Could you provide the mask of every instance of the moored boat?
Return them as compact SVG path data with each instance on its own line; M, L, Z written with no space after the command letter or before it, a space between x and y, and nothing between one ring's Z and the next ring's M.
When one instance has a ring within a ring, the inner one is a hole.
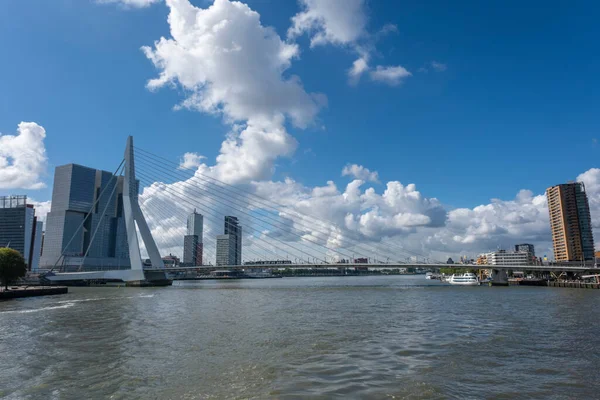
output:
M453 274L448 281L449 284L455 285L476 286L480 284L480 283L477 277L474 273L467 273L461 274Z

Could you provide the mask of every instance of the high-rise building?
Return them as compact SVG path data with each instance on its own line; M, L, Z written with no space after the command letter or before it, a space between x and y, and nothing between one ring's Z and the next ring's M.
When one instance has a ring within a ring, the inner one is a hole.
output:
M55 170L51 209L47 216L44 243L40 266L46 268L58 267L64 270L74 270L123 269L130 268L129 253L125 223L123 215L123 178L106 171L98 170L74 164L68 164L56 168Z
M187 233L184 237L184 253L183 260L185 265L192 266L197 266L202 265L203 261L203 216L195 211L187 217Z
M30 270L34 272L38 272L40 260L42 250L43 238L43 221L37 221L34 232L34 239L32 248L34 253L31 256Z
M590 211L584 184L580 182L555 185L546 190L554 250L554 257L556 261L594 261L594 245Z
M9 247L18 251L24 258L29 270L36 271L38 268L41 244L41 234L43 230L43 223L36 219L34 206L27 203L27 196L2 196L0 199L0 247Z
M533 256L535 256L535 249L533 244L518 244L516 245L515 246L515 252L527 252L531 254Z
M203 233L203 216L196 212L195 208L194 212L188 216L187 223L187 235L195 235L202 239Z
M229 235L235 246L234 257L235 262L229 265L242 265L242 228L239 224L237 217L229 216L225 216L224 227L224 234Z
M239 265L236 262L236 244L234 236L226 234L228 235L217 235L216 240L216 266L224 266Z

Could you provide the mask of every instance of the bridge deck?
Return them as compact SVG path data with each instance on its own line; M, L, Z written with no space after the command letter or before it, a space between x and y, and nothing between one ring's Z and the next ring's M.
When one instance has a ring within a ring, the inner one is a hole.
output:
M571 271L575 272L592 271L600 270L593 266L569 265L571 266L557 265L514 265L510 266L506 265L477 265L455 264L385 264L345 263L343 264L281 264L247 265L211 266L177 267L161 269L153 268L144 268L145 271L169 271L174 272L197 271L228 270L253 269L280 269L284 268L297 269L311 269L344 268L366 267L374 269L422 268L420 269L438 270L443 268L464 269L483 269L541 271Z

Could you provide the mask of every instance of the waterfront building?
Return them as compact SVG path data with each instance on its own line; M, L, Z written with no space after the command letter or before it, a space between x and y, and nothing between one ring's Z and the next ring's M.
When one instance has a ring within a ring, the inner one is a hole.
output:
M180 264L180 258L172 254L167 255L169 256L164 256L163 255L162 260L166 268L178 267Z
M550 187L546 190L552 235L555 260L559 262L594 260L594 244L589 204L584 184L580 182L574 182Z
M217 235L216 240L216 266L223 266L240 265L236 263L236 242L234 236L226 234L224 235Z
M37 271L39 262L43 227L43 223L37 220L35 213L35 207L31 204L27 204L27 196L4 196L0 197L0 247L9 247L19 252L24 258L28 268L31 271Z
M512 265L516 266L529 265L534 265L534 256L530 252L526 251L513 251L499 250L497 251L488 253L484 255L485 259L485 265L502 265L507 266Z
M59 270L71 271L80 270L125 269L130 268L129 253L125 222L123 215L123 177L116 176L109 172L69 163L55 169L51 208L46 219L46 228L40 268L53 268L56 264Z
M184 251L183 260L185 265L190 266L198 266L203 265L203 216L195 211L187 217L187 233L184 237Z
M519 244L515 245L515 251L518 252L527 252L531 253L532 256L535 256L535 249L533 244Z
M224 225L224 235L229 235L232 242L234 243L229 246L233 246L233 250L229 257L233 257L234 263L228 265L242 265L242 228L239 224L238 218L233 216L225 216Z

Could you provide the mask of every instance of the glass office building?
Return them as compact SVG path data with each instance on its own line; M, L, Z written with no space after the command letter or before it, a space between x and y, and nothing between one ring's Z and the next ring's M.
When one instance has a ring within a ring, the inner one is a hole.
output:
M55 171L51 210L47 217L44 245L40 265L44 268L51 268L56 266L59 271L99 270L108 269L126 269L130 267L126 230L123 215L123 178L106 171L98 170L74 164L58 166Z
M186 266L198 266L203 264L203 216L195 211L187 217L187 234L184 238L184 250L183 261Z
M43 223L36 220L34 205L27 204L27 196L2 196L0 199L0 247L9 247L18 251L24 258L29 270L36 271L39 263L41 242L41 235L43 228Z

